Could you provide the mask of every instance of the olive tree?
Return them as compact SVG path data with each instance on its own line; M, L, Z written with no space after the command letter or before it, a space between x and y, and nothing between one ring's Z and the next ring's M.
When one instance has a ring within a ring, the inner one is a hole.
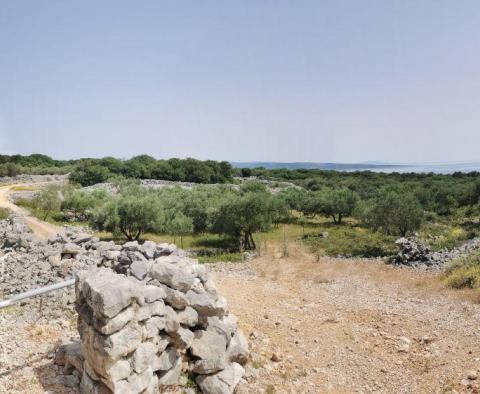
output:
M108 192L103 188L99 188L89 192L80 189L72 188L68 188L63 192L64 198L61 205L62 211L68 211L72 213L74 219L86 220L96 206L98 206L106 200L108 196Z
M358 195L354 192L346 188L332 189L328 188L320 191L312 192L308 193L302 201L301 211L308 216L322 215L327 217L331 217L336 224L341 224L344 217L349 216L353 213L358 202Z
M93 224L98 228L102 230L110 231L115 234L123 234L129 241L138 240L143 233L148 232L158 232L164 230L165 219L163 207L153 193L149 193L137 186L122 189L119 193L97 209L92 219Z
M32 206L41 212L44 220L46 220L48 216L55 212L60 211L62 201L60 191L58 186L54 185L49 185L43 189L35 195L32 201Z
M183 250L183 236L189 234L193 233L193 222L192 218L185 216L182 212L177 212L173 218L173 219L169 221L166 225L166 230L175 236L180 236L181 247ZM175 244L175 237L174 242Z
M396 191L383 191L376 199L362 203L359 214L360 219L368 226L375 229L384 231L386 234L405 236L409 233L419 229L423 221L423 210L418 200L412 193Z
M253 237L253 233L259 231L266 231L270 229L272 222L272 218L270 206L271 202L271 197L268 193L249 191L241 194L228 196L220 205L213 215L211 227L211 232L229 235L237 239L241 248L248 250L256 249L256 245Z
M277 228L280 223L287 221L290 217L290 210L288 205L283 198L276 196L270 197L270 205L271 215L272 221L276 228Z
M320 213L328 217L332 217L334 223L341 224L344 217L349 216L353 213L358 202L358 195L354 192L346 188L342 188L338 189L329 189L321 193L320 198Z

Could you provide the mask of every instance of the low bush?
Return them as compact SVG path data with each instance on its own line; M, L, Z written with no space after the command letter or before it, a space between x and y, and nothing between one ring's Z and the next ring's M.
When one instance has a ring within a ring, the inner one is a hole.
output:
M418 233L419 238L430 246L433 251L438 251L444 249L452 249L461 245L469 239L471 239L477 236L478 230L465 228L454 222L448 221L446 222L436 222L434 223L430 222L425 224Z
M480 288L480 251L476 251L465 257L460 258L452 262L447 268L443 278L444 282L448 287L460 289L461 288Z

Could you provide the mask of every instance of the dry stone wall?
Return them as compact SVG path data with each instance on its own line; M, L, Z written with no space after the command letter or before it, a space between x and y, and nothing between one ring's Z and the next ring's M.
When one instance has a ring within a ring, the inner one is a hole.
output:
M81 372L80 389L82 393L156 393L163 388L185 384L188 375L194 379L203 393L232 393L244 374L243 366L248 359L248 346L245 338L238 328L235 316L229 313L226 301L217 291L205 266L199 264L173 245L164 244L160 245L148 241L141 245L136 242L125 243L120 249L116 246L102 251L101 267L76 272L76 304L83 362Z

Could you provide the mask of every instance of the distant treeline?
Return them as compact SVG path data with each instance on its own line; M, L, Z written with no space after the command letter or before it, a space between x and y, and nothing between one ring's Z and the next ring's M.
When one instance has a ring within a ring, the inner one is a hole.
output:
M266 179L291 182L313 192L336 189L345 189L355 193L361 200L369 200L377 197L380 190L393 189L413 195L421 204L424 210L447 216L458 208L478 204L480 196L480 172L463 173L459 172L450 175L410 173L380 173L369 171L348 172L330 171L315 169L299 169L295 170L254 168L232 168L231 164L225 161L220 162L208 160L202 161L190 158L159 160L147 155L139 155L127 160L105 157L100 159L56 160L42 154L33 154L28 156L16 155L0 155L0 176L14 176L20 174L53 174L70 173L70 179L75 183L86 186L104 182L117 178L154 179L208 184L217 183L233 183L233 176L248 177L253 176Z
M64 161L52 159L48 156L40 154L33 154L28 156L18 155L0 155L0 176L8 176L13 177L22 174L64 174L69 172L73 169L75 161L73 160Z
M480 172L474 172L467 173L457 172L449 175L445 174L425 173L383 173L368 171L349 172L327 171L315 169L305 170L300 169L296 170L277 169L269 170L262 168L240 170L241 174L266 179L291 182L311 191L320 191L324 189L332 189L345 188L354 192L363 200L368 200L377 196L379 191L383 189L393 189L400 190L404 193L413 194L425 210L435 212L442 215L451 214L456 208L475 205L479 203L480 195Z
M71 173L70 178L71 180L84 186L105 182L113 178L120 177L142 179L157 179L175 181L199 183L222 183L233 182L233 170L230 164L224 161L220 162L208 160L202 161L190 158L184 159L177 159L159 160L147 155L139 155L127 160L123 160L110 157L95 159L88 158L84 159L64 161L55 160L45 155L35 154L27 156L16 155L10 156L0 155L0 176L15 176L21 174L54 174Z

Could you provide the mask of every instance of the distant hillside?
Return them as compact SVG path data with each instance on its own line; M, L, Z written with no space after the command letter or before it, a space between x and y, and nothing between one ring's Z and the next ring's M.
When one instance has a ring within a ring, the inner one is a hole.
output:
M380 163L326 163L304 162L290 162L292 163L284 162L231 162L231 165L236 168L255 168L262 167L268 169L290 169L294 170L299 169L313 169L330 170L345 171L368 170L377 170L399 168L408 168L408 165L403 165Z

